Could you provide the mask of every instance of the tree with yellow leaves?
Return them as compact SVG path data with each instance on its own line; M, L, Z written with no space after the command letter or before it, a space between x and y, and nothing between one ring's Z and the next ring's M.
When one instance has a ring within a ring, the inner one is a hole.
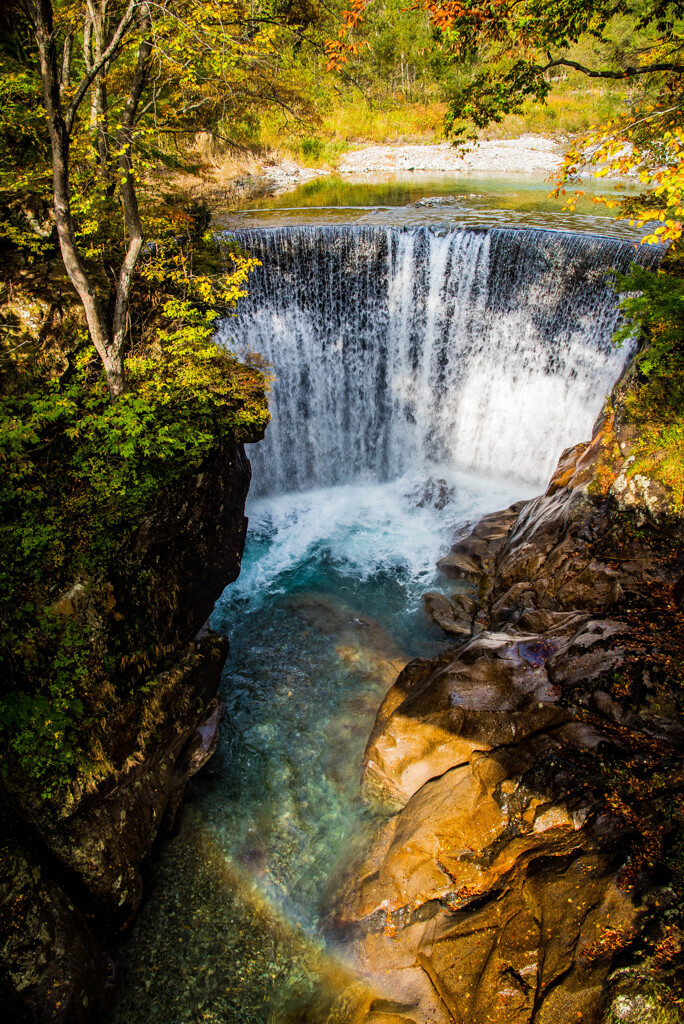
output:
M279 59L279 24L270 9L230 0L15 0L11 17L0 29L1 97L5 101L0 118L6 141L0 144L0 201L3 235L13 243L38 253L48 250L55 230L64 266L84 310L89 335L103 365L112 399L126 389L125 361L131 294L136 280L160 277L160 253L168 257L169 280L185 288L185 298L217 312L235 303L252 264L234 251L228 255L229 272L214 278L178 275L189 262L178 241L185 231L182 212L168 204L153 183L155 155L165 139L181 140L202 130L217 131L228 116L240 117L250 105L292 101L293 90L282 77Z
M579 189L567 195L582 166L590 163L600 175L629 175L644 186L641 194L618 200L599 200L641 226L653 221L661 222L646 236L648 241L676 241L682 236L684 209L684 3L677 0L415 0L413 10L428 10L441 46L469 77L450 100L446 121L447 132L459 144L476 138L476 131L502 120L505 115L519 111L526 100L544 103L553 87L553 76L567 69L586 75L587 79L628 83L626 112L619 118L591 129L585 138L576 140L565 160L556 187L572 207L583 194ZM337 38L328 42L329 67L340 67L359 49L363 14L371 0L353 0ZM596 64L581 63L574 50L582 37L592 40Z

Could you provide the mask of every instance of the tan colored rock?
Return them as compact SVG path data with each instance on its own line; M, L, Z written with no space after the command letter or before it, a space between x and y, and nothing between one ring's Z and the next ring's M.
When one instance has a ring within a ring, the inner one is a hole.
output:
M412 799L400 816L388 851L380 870L364 878L360 886L354 916L361 919L380 910L390 913L405 907L414 908L430 900L444 898L458 888L481 890L486 881L483 869L470 859L472 854L491 845L506 827L508 819L492 795L495 788L505 778L506 772L496 761L481 754L474 756L472 762L450 770L433 782L427 782Z
M547 488L546 496L551 496L559 490L567 488L571 482L576 471L578 459L582 456L589 446L587 443L581 443L563 451L561 455L557 466Z
M572 609L579 607L590 609L608 609L619 600L623 593L620 583L621 573L617 570L603 564L596 559L592 559L578 574L571 577L556 591L556 600L561 608Z
M518 630L539 634L554 635L564 633L582 624L590 616L572 611L568 612L554 611L546 609L536 609L523 612L517 620L516 625Z
M607 973L607 965L595 966L590 975L581 956L608 927L630 933L637 916L629 898L618 891L613 877L605 874L603 859L591 853L574 858L568 868L566 857L558 856L534 863L516 873L502 897L472 913L463 922L440 915L429 947L417 953L457 1024L493 1021L503 1024L537 1021L547 1024L576 1021L596 1021L603 998L602 985Z
M668 576L644 539L626 536L613 508L642 511L652 524L663 521L665 496L652 482L628 471L630 437L609 408L597 423L591 443L565 451L546 494L509 515L487 517L454 546L444 563L448 571L478 583L477 634L434 661L411 663L389 692L366 750L365 793L391 799L401 810L390 819L348 893L340 918L359 930L358 955L374 984L396 993L396 1013L416 1022L443 1021L458 1024L606 1024L608 974L645 925L647 911L637 893L619 888L620 869L634 836L634 818L607 814L605 750L682 750L684 739L681 717L645 670L645 694L636 699L627 682L613 685L628 652L648 642L624 614L635 594L644 601L644 582L656 582L682 606L679 563L671 563ZM457 601L429 596L435 619L458 620ZM668 520L666 539L670 543L682 528ZM673 603L665 603L664 623L671 623Z
M56 599L48 610L53 614L68 617L76 617L79 609L84 601L86 592L84 585L80 583L76 583Z
M464 611L459 612L451 601L444 595L434 592L423 594L423 603L426 614L431 618L434 623L447 633L455 637L468 638L473 634L472 615L467 617Z
M536 596L533 586L527 581L522 581L511 586L491 607L491 621L495 624L500 625L512 619L514 620L525 610L532 611L536 606Z
M462 579L474 583L478 583L482 575L482 570L481 563L474 558L464 553L454 551L437 561L437 568L443 573L453 579Z
M562 802L540 800L509 773L515 761L490 754L475 754L470 762L425 785L386 828L383 855L368 865L347 912L351 919L373 921L384 915L386 925L366 928L357 953L376 985L391 984L404 1000L418 999L408 1018L420 1022L439 1019L430 1003L435 991L450 1020L463 1024L511 1024L581 1020L597 1023L603 1002L602 984L610 966L610 955L598 964L592 958L605 933L631 935L640 915L630 895L619 890L609 856L600 852L590 825ZM420 970L428 975L434 991L421 993Z
M367 798L386 800L399 805L405 804L425 782L469 761L474 752L519 742L543 729L553 729L568 721L568 714L557 706L545 670L529 665L536 638L532 637L521 648L504 635L483 634L460 649L459 656L440 664L432 673L419 669L409 685L401 676L382 705L364 757L363 788ZM540 645L543 658L552 655L556 647Z

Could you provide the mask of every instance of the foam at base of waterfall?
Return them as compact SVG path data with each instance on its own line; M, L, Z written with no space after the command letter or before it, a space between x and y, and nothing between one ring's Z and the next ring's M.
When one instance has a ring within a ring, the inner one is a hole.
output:
M252 276L238 316L223 327L222 338L238 355L257 350L273 365L276 379L270 400L272 419L264 441L252 450L255 493L265 494L335 485L361 479L390 480L413 468L443 463L472 471L539 482L548 478L563 448L587 437L603 401L629 354L610 345L619 318L610 270L625 271L633 260L654 264L660 253L615 239L530 229L457 230L441 234L425 228L411 229L318 226L239 231L237 240L263 263Z
M504 507L530 492L529 486L493 480L440 467L430 478L413 471L390 483L370 482L256 499L248 502L249 540L239 578L228 589L214 612L216 628L220 628L222 615L229 621L236 606L248 600L251 611L278 594L314 585L321 573L333 572L348 581L364 582L384 574L404 589L404 607L411 613L420 605L421 594L435 584L435 563L450 546L454 530L465 521L474 521L494 507Z

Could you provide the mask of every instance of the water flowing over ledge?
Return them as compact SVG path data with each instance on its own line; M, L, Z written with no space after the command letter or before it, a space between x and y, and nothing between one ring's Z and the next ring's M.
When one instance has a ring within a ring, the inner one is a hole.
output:
M394 228L303 226L236 231L236 240L264 264L253 275L238 317L224 324L221 339L240 355L257 350L273 364L277 378L270 401L273 418L265 440L253 451L254 494L271 494L367 479L388 480L419 466L449 464L464 470L537 482L546 479L563 448L588 434L603 398L622 369L627 353L612 349L610 340L619 318L609 271L625 272L633 261L654 265L660 251L598 236L529 229L456 230L443 234L424 228L402 230Z
M277 377L267 440L252 450L257 490L248 503L250 526L240 577L216 604L211 623L232 642L222 687L226 708L218 750L177 835L151 866L153 894L118 957L121 978L119 1002L108 1024L191 1022L199 1019L279 1024L350 1020L375 998L418 1007L418 997L401 991L417 975L400 967L384 979L356 940L365 935L365 901L355 904L353 878L366 885L365 857L385 831L390 810L364 801L359 785L360 769L379 707L406 662L429 667L454 642L421 610L425 591L472 616L481 591L473 558L465 579L441 575L434 562L484 514L530 497L561 447L588 437L593 419L626 355L609 346L617 316L608 270L628 268L635 249L617 240L533 230L452 231L309 227L241 232L238 240L262 260L240 314L225 325L224 339L241 352L260 351L273 361ZM405 719L405 746L388 741L372 763L395 764L402 786L440 777L440 752L454 750L463 776L461 722L476 723L478 757L501 739L521 741L528 726L533 754L541 721L553 727L565 721L554 691L538 685L540 651L549 654L562 641L554 634L538 643L527 634L512 656L505 636L490 671L510 689L482 688L458 673L444 718L420 725L416 709ZM558 556L571 575L563 599L570 609L577 586L588 589L592 607L615 589L589 554L577 566L575 537ZM503 544L518 513L509 511L490 517L468 551ZM431 902L429 913L451 930L457 889L442 872L428 856L422 865L447 887L448 903ZM534 632L575 617L573 611L528 607L526 590L519 599ZM405 949L401 907L381 932L370 931L369 947ZM426 1002L400 1019L448 1021L422 966ZM454 837L445 856L469 877L473 842ZM541 814L524 826L536 844L544 821ZM486 821L493 788L478 789ZM491 928L486 941L506 943L506 930ZM443 785L457 801L464 790L451 789L451 762ZM563 919L551 929L562 945L567 928ZM641 250L637 259L655 263L658 250ZM547 877L566 860L544 860ZM535 952L535 963L565 963ZM365 772L366 796L373 794L374 778ZM559 836L553 816L548 827L552 842ZM463 816L478 820L465 799ZM468 949L459 962L476 963Z

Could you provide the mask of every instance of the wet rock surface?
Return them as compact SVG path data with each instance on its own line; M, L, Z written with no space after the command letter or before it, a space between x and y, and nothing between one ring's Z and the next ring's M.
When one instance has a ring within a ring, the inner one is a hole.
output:
M114 973L111 961L100 949L84 916L36 858L16 840L5 838L0 866L0 901L4 910L0 928L0 947L4 968L0 977L0 1004L14 1014L13 1022L54 1021L60 1024L86 1024L95 1008L102 1005L113 992ZM11 835L12 821L5 817L2 823L4 837ZM16 1003L15 988L20 990L20 1005Z
M410 662L387 694L365 751L363 793L395 811L340 898L335 925L354 941L358 958L390 1008L366 1013L365 1022L561 1024L614 1021L675 1021L684 978L680 924L683 889L677 856L684 820L681 796L684 717L680 698L683 620L677 598L681 569L681 520L671 515L663 487L629 477L629 446L609 405L590 442L565 452L545 496L483 519L438 565L466 589L450 598L426 594L425 610L445 631L463 642L437 659Z

